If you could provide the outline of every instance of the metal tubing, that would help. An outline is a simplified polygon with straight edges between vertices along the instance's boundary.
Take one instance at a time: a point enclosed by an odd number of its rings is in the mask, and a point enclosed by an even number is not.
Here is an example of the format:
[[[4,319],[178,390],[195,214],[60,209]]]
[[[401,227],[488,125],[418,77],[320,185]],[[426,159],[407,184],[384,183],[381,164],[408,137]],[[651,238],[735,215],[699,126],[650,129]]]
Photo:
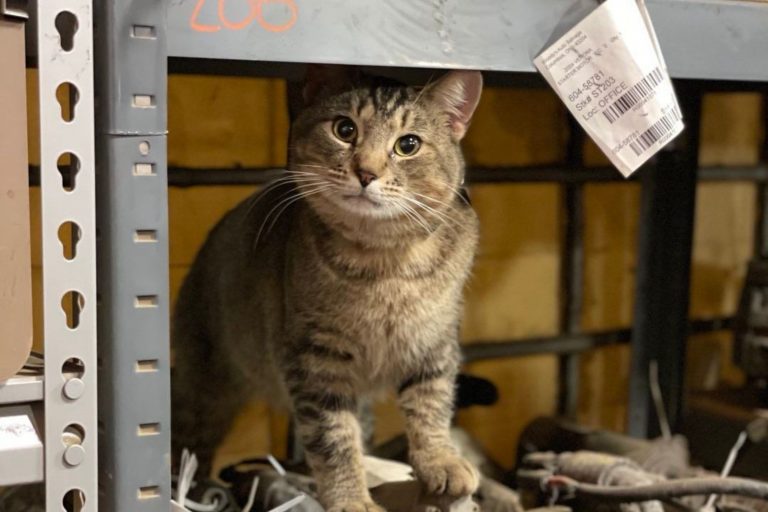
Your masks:
[[[576,354],[589,350],[605,346],[628,343],[632,333],[630,329],[615,329],[615,330],[569,335],[560,335],[548,337],[540,337],[515,340],[484,341],[478,340],[466,342],[463,346],[464,360],[466,363],[489,359],[520,357],[549,354]],[[686,328],[692,334],[726,330],[730,330],[733,322],[732,317],[720,317],[704,320],[695,320],[690,322]]]
[[[688,128],[669,147],[658,154],[655,166],[642,170],[642,183],[643,189],[640,220],[637,281],[636,285],[628,418],[628,428],[631,435],[638,437],[656,436],[658,432],[651,406],[649,391],[649,363],[658,360],[661,387],[669,420],[674,429],[682,410],[684,377],[684,364],[688,317],[690,271],[696,189],[701,95],[699,90],[689,84],[678,84],[678,91]]]

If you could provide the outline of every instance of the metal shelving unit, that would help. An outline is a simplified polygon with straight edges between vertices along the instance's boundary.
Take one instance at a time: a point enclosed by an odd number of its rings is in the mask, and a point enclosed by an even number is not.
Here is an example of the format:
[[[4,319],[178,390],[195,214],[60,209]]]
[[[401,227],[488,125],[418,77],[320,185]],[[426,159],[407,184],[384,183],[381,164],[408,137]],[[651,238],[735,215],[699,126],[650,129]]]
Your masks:
[[[0,451],[0,485],[45,481],[45,496],[48,509],[54,510],[98,503],[96,479],[97,465],[96,359],[96,260],[93,62],[92,12],[90,0],[61,0],[55,3],[39,3],[36,15],[39,88],[42,219],[43,303],[45,363],[42,374],[16,376],[0,385],[0,402],[3,419],[12,421],[10,427],[17,437],[14,449]]]
[[[45,379],[20,377],[0,387],[0,403],[44,401],[47,510],[61,510],[62,498],[71,488],[83,490],[88,510],[100,509],[119,512],[168,511],[170,496],[170,452],[166,122],[167,59],[193,63],[194,69],[248,68],[256,74],[278,76],[297,72],[292,63],[326,62],[404,68],[472,68],[495,72],[503,80],[533,71],[531,61],[576,2],[570,0],[408,1],[278,0],[228,3],[209,0],[101,0],[91,5],[90,0],[38,1],[42,153],[40,180],[43,189],[46,352]],[[679,219],[674,223],[659,222],[640,233],[640,264],[633,348],[632,423],[636,434],[645,434],[649,423],[644,366],[651,359],[659,359],[667,397],[678,383],[684,350],[681,335],[688,328],[687,293],[699,140],[696,133],[702,88],[696,80],[737,81],[742,89],[760,88],[768,79],[768,3],[733,0],[647,0],[672,76],[680,79],[690,134],[665,152],[643,174],[643,216]],[[563,393],[575,386],[573,354],[600,343],[596,337],[579,333],[581,184],[591,178],[576,179],[579,154],[575,144],[567,165],[548,174],[552,181],[571,182],[566,191],[570,275],[564,279],[563,337],[547,340],[549,347],[563,354]],[[63,123],[53,92],[61,81],[71,81],[79,91],[75,121]],[[60,151],[75,152],[81,162],[75,191],[65,191],[55,166]],[[62,221],[76,222],[81,232],[76,258],[63,259],[57,233]],[[62,50],[55,18],[65,9],[78,19],[72,50]],[[77,328],[67,327],[62,310],[62,293],[77,290],[84,300]],[[96,305],[98,301],[98,437],[96,426]],[[83,372],[62,373],[64,363],[74,358]],[[521,171],[521,181],[539,181],[535,168]],[[563,412],[572,411],[574,398],[565,396],[560,405]],[[599,180],[611,179],[609,171],[597,170],[588,175]],[[96,489],[96,438],[99,442],[98,499]],[[91,84],[95,54],[96,112]],[[660,309],[666,321],[650,325]],[[96,291],[96,245],[98,245],[98,297]],[[663,251],[673,239],[680,250]],[[506,353],[500,348],[484,347],[499,356]],[[94,15],[95,39],[91,35],[90,15]],[[753,175],[765,181],[764,167]],[[72,444],[70,435],[81,435],[81,442]],[[64,309],[82,306],[77,298]],[[672,400],[673,419],[680,402]]]

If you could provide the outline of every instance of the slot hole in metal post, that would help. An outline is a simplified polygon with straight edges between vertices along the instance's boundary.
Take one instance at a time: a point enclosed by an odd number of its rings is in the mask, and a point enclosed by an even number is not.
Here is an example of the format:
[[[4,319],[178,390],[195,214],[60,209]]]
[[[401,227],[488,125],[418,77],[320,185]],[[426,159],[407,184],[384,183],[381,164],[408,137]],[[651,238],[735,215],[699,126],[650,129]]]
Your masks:
[[[153,373],[158,371],[159,367],[159,361],[156,359],[148,359],[144,360],[137,360],[135,368],[136,373]]]
[[[155,108],[155,98],[153,95],[145,94],[134,94],[132,102],[132,106],[135,108]]]
[[[159,486],[146,486],[138,488],[138,496],[139,500],[143,500],[159,498],[161,494]]]
[[[159,435],[160,431],[160,423],[146,423],[138,425],[137,434],[140,437],[152,436]]]
[[[132,37],[142,39],[156,39],[156,32],[154,26],[138,25],[134,25],[132,28]]]
[[[156,175],[155,164],[153,163],[138,162],[133,165],[133,174],[136,176],[151,176]]]
[[[141,309],[146,308],[156,308],[158,305],[158,295],[140,295],[136,296],[134,305],[137,308]]]
[[[136,230],[134,234],[134,243],[152,243],[157,242],[157,230]]]
[[[66,316],[66,324],[71,329],[76,329],[80,323],[80,317],[85,305],[85,299],[78,291],[70,290],[63,295],[61,302],[61,306]]]
[[[61,47],[64,51],[68,52],[72,50],[74,46],[74,37],[78,30],[79,26],[77,18],[74,14],[68,11],[62,11],[55,17],[55,26],[59,34]]]
[[[62,437],[62,441],[65,446],[80,445],[84,442],[85,438],[85,432],[84,428],[80,424],[73,423],[66,426],[63,432]]]
[[[65,494],[62,500],[62,506],[66,512],[80,512],[84,510],[86,501],[84,492],[79,489],[72,489]]]
[[[58,237],[63,249],[63,256],[66,260],[71,261],[76,257],[77,251],[77,245],[81,238],[82,234],[80,227],[75,223],[71,221],[66,222],[61,224],[58,230]]]
[[[79,101],[79,90],[75,85],[69,82],[64,82],[59,85],[56,90],[56,97],[61,109],[61,117],[64,122],[71,122],[75,117],[75,112],[77,104]]]
[[[84,362],[80,359],[75,357],[71,357],[66,360],[62,366],[62,374],[69,378],[83,378],[85,371],[85,366]]]
[[[77,175],[80,170],[80,160],[76,155],[70,152],[65,152],[60,155],[57,160],[57,167],[62,179],[62,187],[65,191],[70,192],[76,188],[76,179]]]

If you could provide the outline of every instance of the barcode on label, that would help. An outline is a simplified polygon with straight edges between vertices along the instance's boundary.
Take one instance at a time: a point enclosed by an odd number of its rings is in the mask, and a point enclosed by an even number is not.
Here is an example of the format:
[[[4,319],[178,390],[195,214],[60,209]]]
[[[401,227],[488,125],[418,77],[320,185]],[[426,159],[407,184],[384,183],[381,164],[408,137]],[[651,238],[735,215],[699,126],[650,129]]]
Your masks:
[[[638,157],[656,142],[674,129],[675,125],[682,117],[678,109],[676,107],[667,114],[642,133],[635,141],[631,142],[630,146]]]
[[[638,82],[611,105],[601,112],[611,124],[618,120],[621,116],[644,98],[648,96],[663,80],[663,74],[657,67]]]

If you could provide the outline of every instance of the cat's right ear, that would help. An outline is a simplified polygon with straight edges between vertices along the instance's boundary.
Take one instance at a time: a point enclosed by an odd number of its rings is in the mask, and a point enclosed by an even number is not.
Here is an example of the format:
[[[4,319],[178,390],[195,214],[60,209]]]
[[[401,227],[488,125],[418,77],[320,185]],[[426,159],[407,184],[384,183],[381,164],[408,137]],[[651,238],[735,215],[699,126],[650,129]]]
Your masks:
[[[320,98],[327,95],[343,91],[353,82],[354,76],[354,71],[352,67],[339,65],[327,65],[312,64],[308,65],[302,92],[302,97],[305,106],[313,104]]]
[[[436,103],[448,114],[450,127],[455,141],[461,140],[465,135],[481,96],[483,84],[482,74],[477,71],[461,71],[450,71],[433,84],[426,86],[427,90]]]

